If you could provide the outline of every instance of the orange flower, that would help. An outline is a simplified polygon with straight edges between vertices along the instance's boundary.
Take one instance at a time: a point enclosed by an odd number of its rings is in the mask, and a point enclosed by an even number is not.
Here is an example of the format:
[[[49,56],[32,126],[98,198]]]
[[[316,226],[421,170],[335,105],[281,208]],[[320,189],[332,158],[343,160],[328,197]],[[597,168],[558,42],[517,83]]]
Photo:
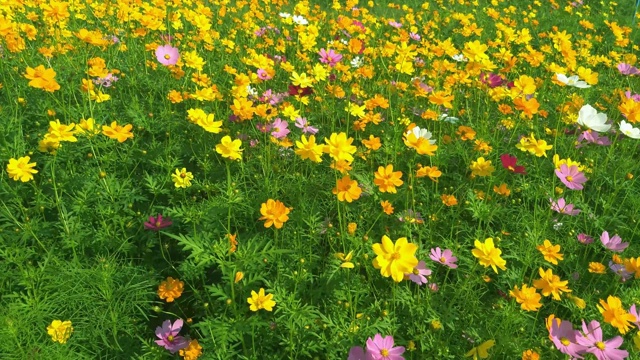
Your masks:
[[[476,133],[471,127],[465,126],[459,126],[458,131],[457,129],[456,134],[460,136],[462,141],[472,140],[476,137]]]
[[[493,191],[499,195],[505,196],[506,197],[510,196],[511,191],[505,183],[503,183],[498,187],[499,186],[494,186],[493,189]]]
[[[134,134],[131,131],[132,127],[131,123],[124,126],[118,125],[116,121],[113,121],[110,126],[106,125],[102,126],[103,132],[104,135],[110,137],[108,138],[114,139],[121,143],[125,141],[130,138],[134,138]]]
[[[263,216],[260,217],[259,220],[266,220],[264,225],[267,229],[273,225],[278,229],[282,228],[283,225],[289,218],[287,214],[290,212],[290,209],[284,206],[284,204],[278,200],[268,199],[267,202],[262,204],[260,211]]]
[[[164,300],[165,298],[167,302],[173,302],[177,298],[181,296],[184,289],[184,283],[176,279],[171,278],[173,277],[169,277],[159,285],[157,293],[160,298]]]
[[[454,195],[442,194],[441,197],[443,204],[449,207],[454,206],[458,204],[458,202]]]
[[[237,245],[238,243],[236,239],[237,235],[238,234],[227,234],[228,239],[230,244],[230,253],[234,253],[237,249]]]
[[[336,187],[332,190],[333,194],[337,195],[339,201],[344,201],[351,202],[358,199],[362,192],[356,180],[351,180],[349,175],[347,175],[342,178],[336,181]]]
[[[389,163],[386,167],[380,166],[375,174],[374,184],[380,188],[378,189],[382,192],[396,193],[396,186],[401,186],[403,183],[403,181],[399,179],[402,177],[402,172],[400,171],[393,172],[393,165]]]
[[[636,320],[635,316],[631,314],[623,307],[620,298],[613,296],[608,296],[607,301],[601,300],[599,301],[600,305],[596,305],[598,309],[603,316],[605,321],[618,329],[621,334],[627,333],[630,329],[634,327],[633,324]]]
[[[388,202],[390,201],[384,200],[386,201],[381,201],[381,203],[380,204],[385,214],[389,215],[393,214],[394,210],[393,206]]]
[[[49,92],[53,92],[60,89],[59,84],[55,81],[56,72],[51,68],[45,69],[43,65],[40,65],[35,68],[27,67],[24,77],[31,80],[28,85],[35,88],[42,89]]]
[[[442,175],[442,172],[438,169],[437,165],[432,167],[430,166],[422,167],[422,165],[419,165],[419,168],[416,173],[416,177],[420,178],[421,177],[429,177],[432,181],[437,182],[438,182],[438,178]]]
[[[521,97],[519,97],[514,100],[514,104],[518,110],[523,111],[522,115],[527,117],[528,119],[532,119],[534,114],[537,114],[540,105],[536,99],[534,98],[527,100]]]

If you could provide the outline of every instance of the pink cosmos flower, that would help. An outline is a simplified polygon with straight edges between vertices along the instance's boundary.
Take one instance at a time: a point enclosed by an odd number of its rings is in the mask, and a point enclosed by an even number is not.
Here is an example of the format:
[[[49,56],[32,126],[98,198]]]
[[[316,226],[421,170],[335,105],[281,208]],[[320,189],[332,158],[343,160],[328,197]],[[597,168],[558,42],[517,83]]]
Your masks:
[[[403,25],[401,23],[394,21],[389,21],[388,24],[393,27],[396,28],[401,28]]]
[[[409,279],[415,283],[419,285],[427,284],[428,282],[427,276],[432,275],[432,270],[426,267],[425,261],[420,261],[414,269],[412,273],[407,274]]]
[[[172,224],[171,220],[167,218],[163,218],[162,214],[158,214],[157,217],[150,216],[149,221],[144,223],[144,225],[145,229],[154,231],[158,231],[164,228],[171,226]]]
[[[633,101],[635,102],[640,102],[640,94],[633,94],[629,91],[626,91],[625,94],[626,98],[635,100]]]
[[[271,125],[271,131],[272,129],[271,135],[277,139],[280,139],[286,137],[290,132],[290,130],[288,130],[288,123],[277,117]]]
[[[629,64],[625,63],[618,63],[617,68],[621,74],[626,75],[640,75],[640,70],[637,68]]]
[[[581,143],[586,140],[586,143],[590,143],[598,145],[605,146],[611,145],[610,139],[606,136],[602,136],[597,132],[590,129],[584,131],[578,136],[577,140],[578,144],[576,144],[576,149],[585,145]]]
[[[573,357],[583,358],[579,355],[585,351],[586,347],[577,343],[577,335],[579,335],[579,331],[574,330],[572,322],[562,320],[560,324],[556,321],[554,321],[550,329],[550,336],[557,349],[563,353]]]
[[[443,252],[439,247],[430,249],[430,259],[441,264],[453,269],[457,268],[459,266],[454,263],[458,260],[456,256],[452,256],[452,251],[449,249],[445,249]]]
[[[480,75],[480,79],[482,83],[486,84],[491,88],[495,88],[502,85],[506,82],[499,74],[489,73],[482,72]]]
[[[319,130],[319,129],[312,126],[308,125],[308,120],[303,117],[299,117],[294,120],[296,120],[295,125],[296,127],[302,129],[302,132],[306,134],[316,134]]]
[[[591,353],[599,360],[622,360],[629,356],[629,353],[625,350],[617,349],[623,343],[623,339],[620,335],[606,341],[603,341],[603,335],[600,323],[598,321],[594,320],[587,324],[583,320],[582,325],[583,332],[577,336],[577,343],[585,347],[585,352]]]
[[[636,304],[634,304],[630,307],[629,314],[633,315],[636,319],[636,320],[634,323],[638,328],[640,331],[640,314],[637,310],[636,308]]]
[[[163,346],[173,354],[179,350],[184,348],[188,346],[189,342],[186,338],[178,335],[183,325],[183,319],[178,319],[172,324],[170,320],[163,321],[162,327],[157,327],[155,332],[157,337],[161,340],[154,341],[160,346]]]
[[[383,338],[380,334],[376,334],[373,339],[369,338],[366,343],[368,356],[370,356],[372,360],[404,360],[404,356],[400,356],[404,353],[405,349],[404,347],[394,347],[394,341],[392,336],[390,335]]]
[[[564,214],[571,216],[575,216],[581,212],[582,211],[578,209],[574,209],[574,204],[567,204],[564,198],[559,198],[556,203],[552,198],[548,198],[551,203],[551,209],[559,213]]]
[[[511,172],[513,172],[519,174],[526,174],[526,172],[524,166],[522,166],[516,165],[517,159],[517,157],[509,155],[510,154],[504,154],[500,156],[500,157],[502,164],[502,166]]]
[[[587,245],[593,242],[594,240],[592,237],[586,234],[582,233],[581,233],[577,235],[577,239],[581,244],[586,245]]]
[[[331,67],[333,67],[341,60],[343,56],[341,54],[337,53],[332,49],[329,49],[327,52],[323,47],[318,53],[320,56],[320,62],[327,64]]]
[[[180,56],[178,49],[171,46],[167,44],[168,45],[160,46],[156,49],[155,54],[158,61],[165,66],[174,65],[177,63]]]
[[[350,351],[347,360],[368,360],[364,350],[361,346],[355,346],[350,349]]]
[[[614,261],[609,261],[609,269],[614,273],[619,276],[621,281],[625,282],[634,276],[634,272],[628,272],[624,264],[619,264],[612,262]]]
[[[262,80],[267,80],[271,79],[271,75],[270,77],[266,70],[262,69],[258,69],[256,73],[259,79]]]
[[[621,252],[629,246],[629,242],[622,242],[621,237],[617,235],[617,234],[610,238],[608,232],[604,231],[601,236],[600,239],[603,245],[608,249],[615,252]]]
[[[568,168],[566,164],[562,164],[560,168],[555,170],[555,173],[558,177],[569,189],[576,190],[583,190],[583,185],[587,180],[583,173],[579,171],[577,166],[573,165]]]

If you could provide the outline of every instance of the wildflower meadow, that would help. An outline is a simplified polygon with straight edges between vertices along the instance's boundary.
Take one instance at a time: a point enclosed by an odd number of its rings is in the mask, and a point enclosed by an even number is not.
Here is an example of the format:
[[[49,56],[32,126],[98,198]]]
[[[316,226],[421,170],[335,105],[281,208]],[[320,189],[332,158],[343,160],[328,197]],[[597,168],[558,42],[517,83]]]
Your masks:
[[[289,0],[116,0],[110,1],[0,0],[0,355],[0,359],[245,359],[381,360],[466,359],[640,359],[640,105],[639,19],[636,1],[558,0],[299,1]]]

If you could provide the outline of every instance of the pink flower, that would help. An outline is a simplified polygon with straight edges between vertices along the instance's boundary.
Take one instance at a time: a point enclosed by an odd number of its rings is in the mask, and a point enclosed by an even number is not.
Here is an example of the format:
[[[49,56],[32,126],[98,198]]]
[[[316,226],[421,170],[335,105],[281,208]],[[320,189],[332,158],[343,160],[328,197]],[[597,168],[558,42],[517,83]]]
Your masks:
[[[550,329],[550,336],[557,349],[563,353],[575,357],[582,358],[581,354],[585,351],[586,347],[577,343],[577,335],[579,335],[579,331],[574,330],[571,322],[562,320],[560,324],[554,320]]]
[[[587,326],[583,319],[582,326],[583,333],[577,336],[577,343],[585,347],[585,351],[594,355],[599,360],[622,360],[629,356],[629,353],[625,350],[617,349],[623,343],[623,339],[620,335],[606,341],[603,341],[603,335],[600,323],[595,320],[591,321]]]
[[[634,304],[630,307],[629,314],[633,315],[636,319],[637,320],[633,323],[638,327],[639,330],[640,328],[640,315],[636,309],[636,305]]]
[[[155,54],[158,61],[165,66],[174,65],[176,64],[180,56],[179,54],[179,50],[167,44],[168,45],[160,46],[156,49]]]
[[[303,117],[299,117],[294,120],[296,120],[295,125],[296,127],[302,129],[302,132],[306,134],[315,134],[318,132],[318,128],[308,125],[308,120]]]
[[[158,214],[157,217],[150,216],[149,221],[144,223],[144,225],[145,229],[154,231],[158,231],[164,228],[171,226],[172,224],[171,220],[167,218],[163,218],[162,214]]]
[[[634,102],[640,102],[640,94],[631,94],[631,92],[630,91],[626,91],[625,94],[626,98],[634,100]]]
[[[579,148],[583,146],[582,141],[587,141],[585,142],[598,145],[605,146],[611,145],[610,139],[606,136],[602,136],[597,132],[590,129],[584,131],[578,136],[577,141],[578,143],[575,148]]]
[[[419,285],[428,284],[427,276],[432,275],[432,270],[426,267],[425,261],[420,261],[414,269],[412,273],[407,274],[410,280]]]
[[[629,246],[629,242],[622,242],[622,239],[617,234],[610,238],[608,232],[604,231],[601,236],[600,239],[603,245],[608,249],[615,252],[621,252]]]
[[[172,325],[170,320],[163,321],[162,327],[157,327],[155,332],[157,337],[161,340],[154,341],[160,346],[163,346],[173,354],[179,350],[184,348],[188,346],[189,342],[186,338],[178,335],[183,325],[183,319],[178,319]]]
[[[495,88],[502,85],[506,83],[506,82],[500,75],[492,73],[485,73],[483,71],[480,75],[480,79],[482,83],[486,84],[491,88]]]
[[[366,356],[365,352],[362,347],[358,346],[353,346],[350,350],[347,360],[368,360]]]
[[[569,189],[576,190],[583,190],[583,185],[587,180],[583,173],[579,171],[577,166],[573,165],[568,168],[566,164],[562,164],[560,168],[555,170],[555,173],[558,177]]]
[[[412,40],[419,41],[421,40],[421,36],[419,34],[415,33],[410,33],[409,35]]]
[[[286,137],[290,132],[290,130],[288,130],[288,123],[277,117],[271,125],[271,135],[276,138],[279,139]]]
[[[270,77],[266,70],[262,69],[258,69],[256,73],[257,73],[258,78],[261,80],[267,80],[271,79],[271,75]]]
[[[587,245],[593,242],[594,240],[592,237],[586,234],[582,233],[581,233],[577,235],[577,239],[581,244],[586,245]]]
[[[582,211],[578,209],[574,209],[574,204],[566,204],[566,202],[564,198],[559,198],[556,203],[552,198],[548,198],[551,203],[551,209],[559,213],[564,214],[571,216],[575,216],[581,212]]]
[[[394,347],[394,341],[392,336],[390,335],[383,338],[380,334],[376,334],[373,339],[369,338],[366,343],[368,356],[370,356],[372,360],[404,360],[404,356],[400,356],[404,353],[405,349],[404,347]]]
[[[320,56],[320,62],[327,64],[331,67],[333,67],[341,60],[343,56],[341,54],[337,53],[332,49],[329,49],[327,52],[323,47],[318,53]]]
[[[401,23],[394,21],[389,21],[388,24],[393,27],[396,28],[401,28],[403,25]]]
[[[637,68],[629,64],[625,63],[618,63],[617,68],[621,74],[626,75],[640,75],[640,70]]]
[[[454,263],[457,261],[457,257],[452,256],[452,251],[449,249],[442,251],[439,247],[430,249],[430,259],[441,264],[453,269],[457,268],[458,265]]]

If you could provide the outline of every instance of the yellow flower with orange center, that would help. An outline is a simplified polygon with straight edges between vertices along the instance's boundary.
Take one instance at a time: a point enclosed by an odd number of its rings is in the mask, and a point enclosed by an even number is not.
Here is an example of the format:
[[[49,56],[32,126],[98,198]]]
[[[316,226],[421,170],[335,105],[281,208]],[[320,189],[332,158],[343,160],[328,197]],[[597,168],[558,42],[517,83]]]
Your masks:
[[[636,320],[635,316],[629,313],[622,305],[621,300],[617,297],[609,295],[606,302],[604,300],[600,299],[599,303],[601,304],[596,306],[604,318],[604,321],[617,328],[622,335],[626,334],[633,326]]]
[[[135,137],[131,130],[134,125],[128,124],[124,126],[118,125],[117,121],[113,121],[110,126],[106,125],[102,126],[103,134],[108,137],[116,140],[121,143],[129,139]]]
[[[389,163],[386,167],[380,166],[375,174],[374,184],[378,187],[381,192],[396,193],[396,187],[401,186],[404,182],[400,179],[402,176],[402,171],[393,172],[393,165]]]
[[[358,186],[358,182],[355,180],[351,180],[350,175],[345,175],[344,177],[336,181],[336,187],[332,190],[333,194],[337,195],[339,201],[344,201],[351,202],[358,199],[362,193],[362,189]]]

